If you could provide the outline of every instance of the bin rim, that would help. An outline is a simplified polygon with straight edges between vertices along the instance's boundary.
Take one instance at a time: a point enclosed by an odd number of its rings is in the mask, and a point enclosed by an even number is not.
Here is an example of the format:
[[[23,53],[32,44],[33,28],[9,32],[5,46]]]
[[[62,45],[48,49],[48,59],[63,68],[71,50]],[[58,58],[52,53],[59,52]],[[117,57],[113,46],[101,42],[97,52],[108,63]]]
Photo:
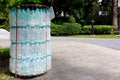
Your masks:
[[[49,8],[49,6],[48,5],[40,4],[20,4],[22,5],[18,5],[16,6],[25,7],[30,7],[28,6],[36,7],[40,7]]]
[[[37,7],[46,8],[50,8],[50,6],[49,5],[39,4],[21,4],[19,5],[18,5],[10,7],[12,10],[13,7],[17,8],[26,7]]]

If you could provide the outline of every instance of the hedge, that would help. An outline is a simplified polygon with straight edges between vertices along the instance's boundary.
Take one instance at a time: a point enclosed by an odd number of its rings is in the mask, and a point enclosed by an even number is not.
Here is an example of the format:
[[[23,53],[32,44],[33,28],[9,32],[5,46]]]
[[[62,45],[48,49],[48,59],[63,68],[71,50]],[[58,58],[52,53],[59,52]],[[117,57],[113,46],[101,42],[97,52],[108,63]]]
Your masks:
[[[60,25],[54,24],[52,22],[51,27],[51,35],[55,36],[68,35],[76,35],[81,33],[81,29],[82,29],[81,25],[78,23],[64,23]]]
[[[75,23],[76,21],[74,17],[72,16],[71,15],[68,19],[68,22],[71,23]]]
[[[60,34],[61,30],[60,32],[61,26],[62,25],[56,25],[58,24],[51,23],[51,35],[56,36],[60,35],[61,33]]]
[[[63,26],[64,34],[65,35],[76,35],[81,33],[82,27],[79,23],[65,23],[61,26]]]
[[[113,32],[113,28],[114,30],[113,26],[107,25],[95,25],[94,28],[94,34],[112,34]],[[83,31],[84,34],[91,34],[92,32],[92,26],[88,25],[86,26],[84,26]]]

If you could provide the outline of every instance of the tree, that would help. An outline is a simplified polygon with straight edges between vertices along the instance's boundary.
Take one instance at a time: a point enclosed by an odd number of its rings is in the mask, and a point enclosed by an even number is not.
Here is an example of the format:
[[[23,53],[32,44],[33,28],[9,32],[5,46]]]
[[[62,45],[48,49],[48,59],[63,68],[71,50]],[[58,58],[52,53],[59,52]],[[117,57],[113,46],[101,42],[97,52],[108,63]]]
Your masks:
[[[103,8],[103,12],[105,15],[106,13],[109,18],[109,19],[113,20],[111,22],[114,27],[115,30],[119,29],[118,28],[118,20],[117,22],[118,18],[118,14],[117,9],[118,7],[117,0],[103,0],[102,3]]]
[[[112,12],[112,4],[113,4],[112,0],[102,0],[102,8],[103,14],[110,16],[113,14],[111,14]]]
[[[92,1],[88,3],[91,5],[91,9],[89,14],[89,18],[90,18],[93,19],[91,18],[95,19],[96,15],[97,17],[99,7],[98,0],[90,0]]]
[[[118,7],[117,0],[113,0],[113,25],[115,30],[119,29],[118,28],[118,12],[117,11]]]
[[[95,20],[98,15],[99,5],[99,4],[98,0],[85,0],[85,4],[84,9],[85,13],[84,11],[84,15],[83,19],[85,19],[87,23],[88,24],[92,24],[90,22],[93,18]]]
[[[11,4],[11,0],[0,0],[0,25],[3,25],[1,27],[6,29],[10,28],[8,26],[8,20],[9,8]]]

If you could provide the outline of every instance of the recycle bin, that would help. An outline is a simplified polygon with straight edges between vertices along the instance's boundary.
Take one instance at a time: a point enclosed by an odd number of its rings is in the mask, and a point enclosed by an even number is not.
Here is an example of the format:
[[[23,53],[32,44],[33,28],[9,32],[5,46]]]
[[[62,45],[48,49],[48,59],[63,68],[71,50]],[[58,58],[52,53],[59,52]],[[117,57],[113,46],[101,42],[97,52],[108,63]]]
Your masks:
[[[28,5],[30,6],[25,6],[18,8],[13,7],[10,11],[9,16],[10,34],[10,42],[11,40],[10,51],[9,70],[13,73],[22,76],[31,76],[38,75],[42,74],[51,69],[51,48],[50,41],[51,43],[50,28],[50,20],[54,18],[54,14],[53,9],[52,7],[48,8],[49,7],[38,6]]]

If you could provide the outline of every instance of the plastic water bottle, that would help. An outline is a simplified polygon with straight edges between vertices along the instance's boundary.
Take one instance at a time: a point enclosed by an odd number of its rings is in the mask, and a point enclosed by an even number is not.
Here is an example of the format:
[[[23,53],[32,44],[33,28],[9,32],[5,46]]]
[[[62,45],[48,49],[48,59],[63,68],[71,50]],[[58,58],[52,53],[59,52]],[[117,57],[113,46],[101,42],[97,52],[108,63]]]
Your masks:
[[[10,34],[11,32],[11,42],[14,42],[15,44],[16,40],[16,28],[12,28]]]
[[[21,12],[21,19],[20,17],[21,21],[21,25],[23,26],[26,26],[27,24],[27,17],[25,9],[22,9]]]
[[[29,51],[30,49],[29,54],[32,59],[33,58],[35,57],[35,44],[31,44],[30,47]]]
[[[22,26],[21,22],[22,24],[21,20],[22,20],[21,14],[22,15],[20,8],[19,10],[18,8],[16,15],[15,13],[15,17],[17,17],[15,20],[15,22],[17,22],[17,26]],[[15,24],[16,27],[16,23]]]
[[[44,22],[45,24],[44,20],[45,16],[44,15],[44,9],[42,9],[41,20],[41,26],[44,26]]]
[[[34,40],[35,36],[35,32],[34,29],[36,28],[30,28],[30,33],[28,34],[32,35],[28,38],[30,38],[30,42],[34,43],[35,38]]]
[[[10,28],[10,40],[12,43],[13,39],[13,30],[14,29]]]
[[[27,26],[26,31],[26,42],[29,42],[31,38],[31,28],[28,28]]]
[[[25,52],[25,56],[23,57],[28,58],[29,57],[29,53],[30,45],[28,42],[25,46],[25,50],[26,48]]]
[[[42,21],[43,16],[41,15],[43,14],[42,9],[39,9],[39,23],[40,25],[38,26],[43,26]]]
[[[40,27],[40,42],[44,41],[43,40],[43,29],[44,28]]]
[[[43,40],[45,43],[46,39],[46,26],[43,26]]]
[[[27,46],[28,45],[24,44],[22,46],[22,54],[23,56],[21,57],[26,58],[26,50]]]
[[[13,44],[11,44],[10,47],[10,55],[11,57],[15,57],[16,50],[15,49],[16,46]]]
[[[32,16],[31,21],[31,25],[33,26],[37,25],[35,23],[35,16],[36,18],[35,10],[32,10]]]
[[[9,19],[9,23],[11,27],[14,26],[15,26],[16,22],[16,10],[17,9],[13,8],[10,10]]]
[[[22,30],[20,27],[18,30],[18,43],[22,42],[22,32],[21,34]]]
[[[39,21],[40,17],[39,19],[39,9],[37,7],[36,11],[35,15],[36,14],[35,20],[36,18],[36,25],[39,25],[40,22]]]
[[[46,28],[47,30],[47,40],[50,40],[50,28],[47,24]]]

